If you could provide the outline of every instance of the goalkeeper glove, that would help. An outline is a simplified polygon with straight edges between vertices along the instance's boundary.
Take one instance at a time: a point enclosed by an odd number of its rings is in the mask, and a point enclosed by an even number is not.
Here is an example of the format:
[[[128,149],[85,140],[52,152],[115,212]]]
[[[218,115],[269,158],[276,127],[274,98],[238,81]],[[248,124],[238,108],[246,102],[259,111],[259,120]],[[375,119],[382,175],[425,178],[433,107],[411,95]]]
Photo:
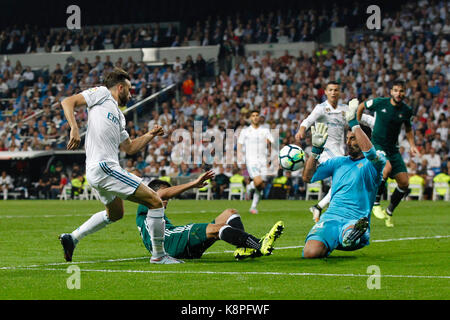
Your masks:
[[[345,116],[349,126],[350,126],[351,130],[354,126],[359,125],[359,122],[357,120],[356,113],[359,103],[358,99],[354,98],[356,99],[352,99],[349,103],[349,108],[347,112],[346,110],[346,114]]]
[[[320,156],[320,155],[323,151],[328,135],[327,131],[328,129],[327,125],[323,123],[317,123],[316,127],[312,126],[311,128],[312,140],[312,156],[317,160]]]

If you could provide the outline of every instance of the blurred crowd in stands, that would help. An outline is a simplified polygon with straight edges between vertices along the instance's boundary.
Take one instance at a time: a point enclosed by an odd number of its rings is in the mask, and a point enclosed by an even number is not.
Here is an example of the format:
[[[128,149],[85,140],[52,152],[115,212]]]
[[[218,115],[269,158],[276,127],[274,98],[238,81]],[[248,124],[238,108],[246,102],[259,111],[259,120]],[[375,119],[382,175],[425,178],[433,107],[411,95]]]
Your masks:
[[[298,143],[293,138],[302,120],[306,118],[315,105],[325,100],[324,87],[328,81],[339,81],[342,92],[340,102],[345,103],[356,96],[360,100],[389,95],[390,84],[397,78],[406,81],[406,103],[412,107],[415,115],[412,120],[416,143],[421,153],[420,157],[412,157],[403,130],[399,142],[401,152],[411,176],[420,174],[429,193],[433,178],[441,172],[449,174],[449,84],[450,76],[449,1],[419,1],[406,4],[400,12],[385,14],[382,31],[352,37],[346,46],[328,47],[320,46],[314,54],[286,52],[278,59],[267,53],[233,51],[232,55],[235,63],[229,67],[221,67],[218,75],[209,78],[205,60],[200,56],[172,62],[163,61],[162,66],[152,67],[131,59],[112,61],[107,57],[104,62],[98,56],[93,60],[71,61],[52,72],[33,71],[19,63],[13,66],[6,60],[0,67],[0,151],[19,151],[53,149],[65,149],[69,128],[58,102],[65,97],[101,83],[105,75],[116,65],[128,71],[132,79],[134,97],[130,105],[171,84],[177,84],[178,94],[153,107],[148,121],[136,123],[128,121],[127,128],[131,138],[141,135],[155,124],[162,125],[168,135],[153,140],[146,150],[132,157],[121,154],[122,164],[126,169],[141,175],[160,175],[163,169],[168,177],[184,177],[201,173],[207,159],[195,164],[177,163],[171,158],[174,147],[170,134],[182,128],[194,133],[194,121],[200,121],[204,132],[224,134],[226,129],[241,129],[248,125],[248,113],[257,107],[261,112],[261,124],[270,128],[279,130],[280,146],[290,143],[300,144],[308,154],[311,143],[310,136]],[[225,21],[208,19],[192,28],[187,39],[202,38],[208,31],[212,38],[217,29],[222,30],[222,39],[231,40],[235,43],[262,42],[257,34],[261,30],[270,30],[279,37],[281,30],[294,31],[325,28],[341,24],[342,15],[305,12],[289,17],[283,16],[280,11],[248,21],[240,16]],[[121,28],[105,32],[92,30],[95,39],[81,37],[77,42],[88,43],[107,39],[119,48],[126,39],[132,42],[156,31],[145,27],[128,33]],[[248,182],[248,174],[244,166],[224,166],[215,162],[212,166],[220,179],[215,184],[216,197],[222,197],[224,188],[219,186],[237,170]],[[288,194],[295,198],[304,193],[305,188],[297,171],[288,178],[293,182]],[[61,33],[38,37],[35,42],[45,38],[47,47],[57,38],[61,41],[70,41],[70,34]],[[87,119],[87,110],[78,109],[77,119],[81,128]],[[206,140],[193,147],[205,150],[212,148],[212,144]],[[360,12],[360,8],[354,10],[342,9],[348,16]],[[11,36],[13,30],[1,32],[3,38]],[[21,121],[38,112],[43,113],[28,121]],[[293,41],[303,41],[298,37]]]

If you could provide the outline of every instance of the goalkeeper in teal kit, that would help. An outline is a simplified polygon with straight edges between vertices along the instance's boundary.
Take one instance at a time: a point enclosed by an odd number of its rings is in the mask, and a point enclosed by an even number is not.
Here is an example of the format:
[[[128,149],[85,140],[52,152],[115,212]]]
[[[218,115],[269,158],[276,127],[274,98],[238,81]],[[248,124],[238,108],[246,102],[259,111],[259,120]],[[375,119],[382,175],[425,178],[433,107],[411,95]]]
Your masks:
[[[356,112],[358,105],[358,100],[354,99],[349,103],[349,109],[346,113],[345,117],[349,125],[347,137],[348,156],[332,158],[316,167],[319,158],[327,138],[327,125],[320,123],[311,129],[312,137],[312,155],[307,161],[303,174],[303,180],[308,183],[322,180],[331,176],[333,181],[331,201],[328,209],[310,231],[306,238],[306,243],[302,254],[304,258],[322,258],[327,256],[335,249],[348,251],[357,250],[369,244],[370,228],[370,215],[377,192],[378,187],[381,182],[383,170],[386,163],[386,159],[383,153],[375,150],[369,138],[360,126],[356,118]]]

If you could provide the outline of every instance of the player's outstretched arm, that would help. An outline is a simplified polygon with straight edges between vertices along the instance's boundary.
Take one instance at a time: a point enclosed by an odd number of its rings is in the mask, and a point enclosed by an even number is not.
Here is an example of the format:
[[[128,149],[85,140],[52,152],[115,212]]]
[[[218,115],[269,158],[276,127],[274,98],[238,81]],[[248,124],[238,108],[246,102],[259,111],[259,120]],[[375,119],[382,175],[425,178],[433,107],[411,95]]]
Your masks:
[[[74,112],[75,108],[79,106],[86,105],[86,100],[82,94],[77,94],[64,99],[61,103],[65,116],[71,128],[70,137],[67,147],[68,150],[73,150],[78,148],[81,142],[81,138],[79,133],[79,129],[75,117]]]
[[[364,107],[364,103],[360,104],[357,99],[352,99],[349,103],[349,108],[346,114],[346,119],[349,126],[352,131],[355,135],[356,140],[362,152],[366,152],[370,150],[373,146],[370,140],[361,128],[357,119],[357,113],[360,109],[362,104]]]
[[[145,134],[137,138],[132,140],[129,138],[123,141],[120,146],[122,150],[126,152],[128,155],[132,155],[138,152],[157,136],[161,136],[164,134],[164,130],[161,126],[157,125],[155,125],[153,129]]]
[[[213,170],[210,170],[199,176],[196,180],[183,184],[167,188],[159,189],[157,192],[162,200],[167,200],[176,196],[190,189],[195,188],[200,188],[204,187],[208,184],[207,181],[213,179],[215,175]]]
[[[361,122],[363,114],[365,107],[365,103],[364,101],[358,105],[357,108],[357,112],[356,110],[357,116],[356,115],[357,121]],[[359,101],[356,99],[352,99],[352,101],[354,100]]]
[[[294,138],[298,141],[305,138],[306,136],[306,132],[319,118],[322,115],[321,110],[319,107],[315,107],[308,117],[301,122],[299,129]]]

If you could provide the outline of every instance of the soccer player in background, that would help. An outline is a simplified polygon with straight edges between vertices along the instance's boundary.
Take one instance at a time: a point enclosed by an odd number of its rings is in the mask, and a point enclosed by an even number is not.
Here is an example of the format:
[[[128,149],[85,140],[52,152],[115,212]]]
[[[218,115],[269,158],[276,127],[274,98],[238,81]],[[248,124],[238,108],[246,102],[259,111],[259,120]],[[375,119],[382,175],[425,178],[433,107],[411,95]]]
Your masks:
[[[237,247],[234,253],[235,258],[239,260],[251,257],[265,256],[270,255],[273,249],[273,243],[281,234],[284,228],[283,221],[278,221],[264,237],[260,239],[246,232],[240,216],[237,210],[233,209],[226,209],[210,223],[193,223],[181,226],[174,226],[165,215],[165,239],[164,243],[166,252],[173,257],[185,259],[193,259],[200,258],[206,250],[218,240],[222,240]],[[156,191],[161,198],[166,209],[169,200],[186,191],[193,188],[201,188],[207,185],[207,181],[214,178],[214,172],[210,170],[200,176],[196,179],[188,183],[176,186],[171,186],[169,182],[156,179],[151,181],[148,185],[151,189]],[[141,204],[137,210],[136,223],[145,247],[152,253],[152,245],[151,236],[148,230],[148,208]]]
[[[135,139],[131,140],[125,128],[125,118],[118,106],[125,106],[131,97],[129,90],[131,86],[129,75],[122,69],[116,68],[105,77],[104,86],[94,87],[65,99],[61,102],[66,117],[71,129],[69,142],[67,146],[67,150],[75,150],[80,144],[81,140],[77,123],[74,114],[75,108],[86,105],[89,112],[85,146],[86,150],[86,178],[90,185],[98,191],[101,201],[105,206],[105,210],[96,213],[78,228],[72,232],[60,235],[60,240],[63,247],[65,260],[72,261],[73,251],[80,240],[86,236],[102,229],[111,223],[119,220],[123,217],[124,211],[123,199],[143,204],[148,208],[148,230],[152,237],[152,254],[151,263],[162,264],[173,264],[183,262],[167,255],[164,249],[164,209],[162,201],[155,191],[151,190],[148,186],[142,183],[142,179],[121,168],[119,164],[118,153],[120,148],[128,154],[134,154],[143,148],[155,137],[164,134],[162,127],[156,126],[150,131]]]
[[[327,125],[318,122],[315,127],[311,127],[312,135],[312,154],[306,162],[303,174],[303,180],[308,183],[321,180],[329,177],[333,178],[331,201],[328,210],[321,215],[320,219],[313,227],[307,236],[305,246],[302,254],[304,258],[322,258],[328,256],[334,249],[349,251],[357,250],[369,244],[370,230],[370,215],[385,164],[386,160],[382,152],[376,151],[369,139],[360,126],[356,119],[356,112],[359,102],[354,98],[349,104],[349,109],[346,113],[346,119],[350,127],[347,136],[348,156],[334,157],[322,163],[317,167],[318,159],[322,156],[327,138]]]
[[[325,123],[328,128],[328,138],[324,147],[324,151],[319,159],[320,164],[332,158],[345,155],[345,130],[347,125],[345,119],[344,114],[348,109],[348,105],[339,103],[340,93],[341,95],[339,82],[331,81],[326,86],[325,91],[326,101],[315,106],[315,107],[308,117],[301,122],[300,127],[295,137],[297,141],[305,138],[307,130],[313,125],[319,123]],[[331,197],[331,187],[325,197],[321,199],[318,203],[310,208],[314,220],[316,223],[319,219],[323,209],[330,203]],[[372,128],[374,123],[374,118],[368,115],[364,115],[360,123]]]
[[[363,115],[364,107],[375,113],[375,123],[371,139],[376,150],[384,151],[388,160],[383,173],[383,180],[379,188],[373,209],[374,215],[380,219],[385,219],[385,225],[392,228],[394,225],[392,216],[395,209],[399,204],[402,198],[406,197],[409,192],[409,179],[406,167],[399,150],[398,139],[403,124],[405,127],[406,137],[410,145],[410,150],[413,155],[420,155],[420,154],[415,144],[414,133],[411,126],[412,108],[404,103],[405,93],[405,85],[403,81],[394,81],[390,93],[391,97],[370,99],[360,104],[357,111],[357,115],[358,121]],[[380,207],[380,200],[386,189],[386,178],[393,177],[397,183],[397,187],[391,197],[390,205],[384,210]]]
[[[258,110],[253,110],[250,115],[250,125],[242,130],[237,141],[237,151],[238,163],[242,163],[242,158],[245,152],[245,162],[249,175],[252,180],[249,184],[248,189],[249,192],[254,191],[251,207],[249,211],[253,214],[258,214],[257,206],[260,199],[263,195],[265,185],[265,181],[267,177],[269,151],[274,141],[274,139],[268,128],[265,128],[260,125],[260,114]]]

